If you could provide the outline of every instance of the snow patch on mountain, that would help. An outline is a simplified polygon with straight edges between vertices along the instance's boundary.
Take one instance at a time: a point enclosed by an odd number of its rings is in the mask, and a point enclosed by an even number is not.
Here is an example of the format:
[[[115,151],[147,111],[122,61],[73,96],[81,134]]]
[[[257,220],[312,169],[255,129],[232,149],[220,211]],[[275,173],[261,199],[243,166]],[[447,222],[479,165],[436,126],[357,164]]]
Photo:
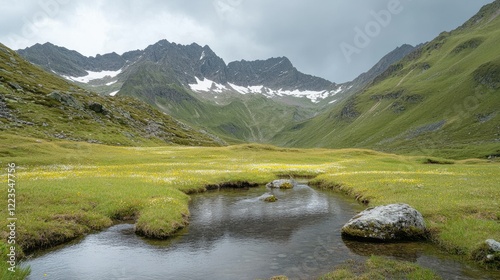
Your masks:
[[[201,80],[197,77],[195,77],[196,81],[196,84],[189,84],[189,86],[193,91],[202,92],[215,92],[220,93],[229,89],[225,87],[226,86],[214,82],[206,78],[203,78],[203,80]]]
[[[76,77],[68,76],[63,75],[63,77],[71,81],[83,83],[88,83],[93,80],[102,79],[106,77],[114,78],[115,77],[122,72],[122,69],[115,71],[104,71],[96,72],[87,70],[85,71],[89,74],[88,75],[80,77]]]
[[[267,92],[267,88],[262,85],[258,86],[249,86],[248,89],[249,93],[259,94],[259,93],[263,94]]]
[[[343,90],[342,86],[339,87],[331,91],[325,90],[321,91],[303,90],[294,89],[296,90],[272,89],[262,85],[250,86],[242,86],[230,83],[226,85],[219,84],[204,77],[202,81],[196,76],[196,84],[189,84],[190,89],[197,92],[211,92],[215,93],[230,92],[237,92],[243,95],[248,94],[262,94],[268,98],[290,96],[301,98],[307,98],[314,103],[319,103],[323,99],[336,94]]]
[[[340,86],[335,90],[331,91],[331,95],[335,95],[343,91],[343,87],[341,86]]]
[[[302,91],[297,89],[295,90],[286,90],[280,89],[276,90],[265,87],[261,85],[257,86],[249,86],[245,87],[236,85],[229,83],[229,85],[233,90],[238,92],[242,94],[262,94],[267,97],[270,98],[278,96],[280,97],[287,96],[292,96],[300,98],[304,97],[310,99],[314,103],[319,103],[320,99],[324,99],[328,97],[336,94],[342,90],[341,87],[333,91],[326,91],[328,90],[320,91],[316,91],[306,90]]]
[[[273,91],[270,93],[275,95],[282,96],[292,96],[302,98],[300,97],[305,97],[309,99],[314,103],[320,103],[319,99],[323,99],[329,96],[331,92],[324,90],[326,91],[311,91],[307,90],[303,91],[297,90],[289,91],[291,90],[284,90],[280,89],[277,91]]]
[[[230,83],[228,83],[231,88],[241,94],[247,94],[248,92],[248,88],[246,87],[240,86]]]

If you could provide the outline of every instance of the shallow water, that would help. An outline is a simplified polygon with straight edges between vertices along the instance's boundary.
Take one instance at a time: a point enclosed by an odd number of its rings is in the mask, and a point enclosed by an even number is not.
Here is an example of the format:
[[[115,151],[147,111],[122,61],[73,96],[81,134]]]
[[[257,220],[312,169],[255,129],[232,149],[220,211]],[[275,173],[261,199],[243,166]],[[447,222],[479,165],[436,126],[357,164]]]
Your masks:
[[[310,279],[329,271],[335,266],[349,259],[362,260],[373,254],[385,255],[404,260],[416,262],[437,271],[446,279],[495,279],[494,275],[476,268],[468,267],[445,256],[441,256],[431,245],[423,243],[375,244],[350,241],[341,239],[340,229],[354,214],[363,209],[361,205],[336,193],[318,191],[302,184],[291,190],[272,190],[278,199],[274,204],[261,201],[261,195],[271,191],[263,187],[246,190],[231,190],[215,191],[193,196],[190,206],[191,224],[176,237],[165,241],[151,241],[134,235],[133,224],[119,224],[99,233],[89,235],[84,238],[48,251],[38,253],[25,263],[31,266],[32,272],[29,279],[226,279],[265,279],[275,275],[285,274],[292,279]]]

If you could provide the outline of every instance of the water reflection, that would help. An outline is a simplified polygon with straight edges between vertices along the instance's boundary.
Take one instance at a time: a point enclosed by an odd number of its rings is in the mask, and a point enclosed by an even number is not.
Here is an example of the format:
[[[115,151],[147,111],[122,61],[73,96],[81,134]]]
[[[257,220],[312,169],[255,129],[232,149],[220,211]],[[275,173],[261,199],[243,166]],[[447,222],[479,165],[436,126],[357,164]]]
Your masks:
[[[392,258],[405,261],[416,262],[418,259],[424,252],[426,248],[425,244],[416,242],[400,243],[376,243],[378,242],[371,243],[361,242],[349,239],[343,238],[344,243],[350,251],[357,255],[364,256],[378,255],[383,256],[392,257]]]
[[[208,195],[193,198],[193,205],[190,209],[192,214],[192,223],[197,225],[190,227],[190,233],[208,239],[216,239],[223,235],[239,238],[263,239],[271,241],[288,241],[293,234],[302,228],[306,228],[317,223],[331,213],[335,215],[341,214],[342,210],[338,204],[333,203],[325,196],[304,185],[298,185],[295,190],[273,190],[268,192],[274,194],[279,200],[274,203],[266,203],[261,200],[263,196],[256,192],[253,196],[236,199],[228,199],[233,193],[241,197],[241,193],[227,192],[223,195],[217,194]]]

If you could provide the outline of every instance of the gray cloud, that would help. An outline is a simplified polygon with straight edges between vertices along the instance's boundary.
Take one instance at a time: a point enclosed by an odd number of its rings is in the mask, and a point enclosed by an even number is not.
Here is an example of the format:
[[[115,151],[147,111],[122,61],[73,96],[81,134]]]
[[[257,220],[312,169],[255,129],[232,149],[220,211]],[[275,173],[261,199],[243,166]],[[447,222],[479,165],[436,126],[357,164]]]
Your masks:
[[[480,7],[493,1],[489,0],[468,1],[464,0],[419,1],[405,0],[364,0],[342,1],[320,0],[315,1],[295,0],[277,0],[273,1],[259,0],[171,0],[167,1],[153,0],[91,0],[87,1],[51,0],[30,0],[24,1],[0,0],[1,9],[0,14],[0,41],[10,47],[16,49],[47,41],[76,50],[86,55],[115,51],[119,53],[135,49],[141,49],[162,39],[183,44],[197,43],[201,45],[208,45],[227,62],[243,59],[250,60],[281,56],[287,56],[299,70],[337,82],[349,81],[368,69],[384,55],[398,46],[407,43],[415,45],[432,39],[441,32],[456,28],[478,11]],[[386,26],[370,26],[375,20],[373,14],[388,9],[388,3],[399,3],[399,13],[391,15],[391,19]],[[372,28],[368,43],[360,48],[355,44],[356,28],[363,30],[368,26]],[[341,48],[342,43],[357,47],[357,52],[346,57]]]

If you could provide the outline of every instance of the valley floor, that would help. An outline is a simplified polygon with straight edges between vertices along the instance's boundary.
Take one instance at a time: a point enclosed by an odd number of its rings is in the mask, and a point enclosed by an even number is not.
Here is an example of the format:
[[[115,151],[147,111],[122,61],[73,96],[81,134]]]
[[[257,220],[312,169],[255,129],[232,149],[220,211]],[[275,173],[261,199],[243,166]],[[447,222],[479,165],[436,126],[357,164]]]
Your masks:
[[[247,182],[264,184],[280,176],[303,176],[312,178],[309,184],[341,191],[371,206],[399,202],[408,203],[422,213],[431,232],[431,240],[444,250],[470,260],[474,251],[487,239],[500,240],[500,213],[498,179],[500,163],[481,160],[452,161],[433,158],[393,155],[367,150],[287,149],[253,144],[213,148],[175,146],[142,148],[130,147],[118,147],[72,142],[50,142],[11,136],[1,136],[0,163],[3,167],[0,180],[4,186],[8,184],[7,164],[16,163],[16,242],[17,256],[22,257],[23,253],[63,243],[93,231],[108,227],[117,220],[132,219],[136,221],[136,233],[150,237],[166,238],[189,223],[188,194],[205,191],[207,186],[230,182]],[[23,270],[15,275],[7,271],[6,261],[1,264],[3,279],[24,279]],[[6,243],[9,233],[4,226],[2,230],[2,254],[6,256],[9,249]],[[1,201],[2,217],[7,221],[7,198]],[[372,263],[382,263],[377,258]]]

